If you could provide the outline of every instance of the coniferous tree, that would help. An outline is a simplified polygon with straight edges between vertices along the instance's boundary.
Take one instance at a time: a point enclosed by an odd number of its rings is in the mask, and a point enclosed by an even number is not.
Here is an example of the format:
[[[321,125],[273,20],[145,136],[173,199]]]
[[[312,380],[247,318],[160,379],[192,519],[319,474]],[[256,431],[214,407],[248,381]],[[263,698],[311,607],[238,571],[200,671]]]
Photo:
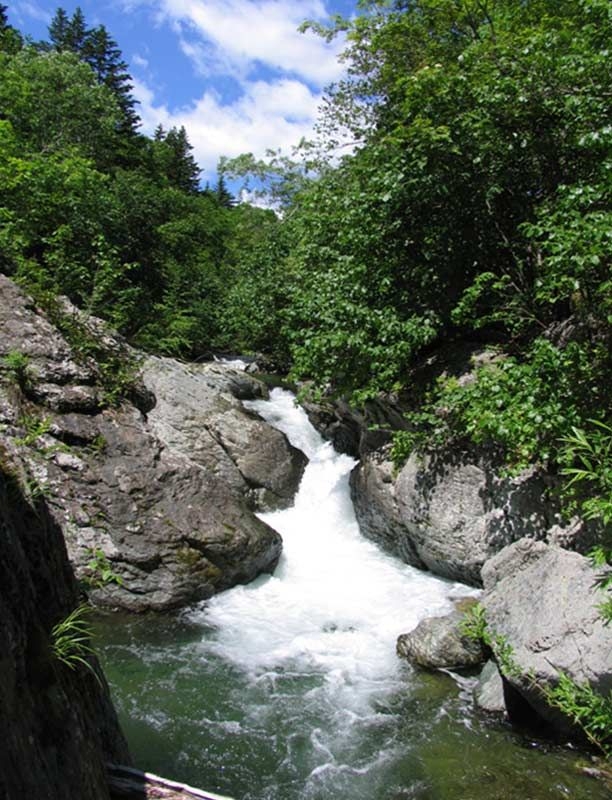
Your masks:
[[[179,130],[175,126],[166,132],[161,123],[156,129],[154,135],[154,158],[157,170],[165,177],[172,186],[190,194],[199,194],[199,178],[201,170],[192,154],[193,147],[189,142],[186,130],[183,125]]]
[[[116,42],[110,35],[103,24],[88,32],[83,47],[83,58],[93,69],[100,83],[106,86],[112,91],[117,100],[123,116],[122,132],[134,134],[139,124],[139,118],[135,110],[136,102],[131,93],[132,85],[127,63],[123,60],[121,52]]]
[[[0,51],[10,53],[15,53],[21,49],[23,42],[21,34],[8,23],[7,6],[0,4]]]
[[[48,28],[50,41],[52,48],[60,52],[68,49],[68,31],[70,24],[70,20],[65,10],[60,7],[57,10]]]
[[[73,15],[68,24],[66,32],[66,48],[80,55],[84,53],[85,49],[90,33],[87,29],[83,12],[81,8],[77,7]]]
[[[189,141],[185,127],[182,125],[180,129],[173,128],[169,133],[166,140],[170,145],[175,155],[176,172],[175,177],[177,187],[182,189],[190,193],[197,193],[199,189],[199,178],[201,170],[192,154],[193,148]]]
[[[117,101],[122,113],[120,132],[129,135],[135,134],[140,120],[135,110],[136,102],[131,94],[132,84],[127,65],[116,42],[110,35],[104,24],[92,29],[87,28],[82,9],[78,6],[71,18],[63,8],[58,9],[49,27],[49,35],[52,47],[56,50],[73,52],[82,60],[91,66],[99,82],[111,90]]]
[[[226,182],[224,176],[220,175],[217,182],[214,193],[218,203],[225,208],[231,208],[236,205],[236,201],[234,197],[227,188]]]

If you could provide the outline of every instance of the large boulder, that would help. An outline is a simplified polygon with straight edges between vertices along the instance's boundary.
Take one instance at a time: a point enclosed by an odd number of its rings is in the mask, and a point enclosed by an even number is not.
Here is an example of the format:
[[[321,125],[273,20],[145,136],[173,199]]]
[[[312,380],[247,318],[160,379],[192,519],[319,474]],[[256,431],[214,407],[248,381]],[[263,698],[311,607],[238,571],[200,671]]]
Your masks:
[[[136,611],[170,608],[207,598],[214,593],[273,569],[281,552],[281,537],[252,513],[257,504],[267,507],[288,504],[300,478],[305,459],[282,435],[243,409],[239,398],[261,396],[267,391],[260,382],[227,366],[210,364],[188,366],[169,359],[150,359],[141,364],[141,379],[131,381],[125,401],[113,408],[98,363],[83,356],[11,281],[0,275],[0,355],[21,353],[28,359],[26,379],[17,380],[8,368],[0,369],[0,420],[8,452],[24,459],[32,492],[46,495],[55,521],[62,529],[77,576],[88,583],[92,598],[98,603]],[[116,355],[137,358],[121,340],[95,329],[101,327],[68,306],[65,313],[103,340],[102,346]]]
[[[156,395],[156,405],[148,415],[149,424],[157,436],[171,449],[186,456],[206,469],[210,469],[238,496],[243,497],[258,510],[270,510],[290,506],[299,485],[307,460],[303,453],[290,445],[285,436],[242,406],[241,400],[261,399],[268,395],[265,385],[249,375],[222,364],[184,365],[172,359],[148,358],[143,365],[143,379]]]
[[[562,733],[570,734],[575,732],[572,721],[546,702],[545,692],[558,684],[560,672],[579,684],[588,683],[597,692],[605,695],[612,691],[612,628],[604,624],[597,607],[604,597],[597,586],[599,575],[588,559],[577,553],[524,538],[506,548],[488,562],[483,571],[485,592],[483,598],[489,630],[509,646],[512,669],[503,668],[508,710],[512,718],[515,708],[522,718],[530,711]],[[513,703],[514,693],[525,702],[521,705]]]
[[[515,477],[504,476],[492,457],[485,451],[449,448],[435,454],[413,454],[399,471],[394,470],[387,448],[366,455],[351,475],[351,487],[358,520],[365,535],[377,541],[412,565],[427,568],[440,575],[474,585],[482,585],[481,571],[485,562],[506,546],[523,537],[559,542],[570,547],[586,549],[592,541],[581,524],[564,522],[552,497],[556,479],[534,468],[527,470]]]

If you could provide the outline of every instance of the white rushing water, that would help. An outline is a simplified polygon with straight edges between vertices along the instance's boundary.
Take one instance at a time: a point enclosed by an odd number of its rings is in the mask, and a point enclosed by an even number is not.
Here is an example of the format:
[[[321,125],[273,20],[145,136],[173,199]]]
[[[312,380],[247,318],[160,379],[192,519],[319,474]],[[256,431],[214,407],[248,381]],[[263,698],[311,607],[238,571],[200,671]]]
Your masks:
[[[450,610],[452,597],[474,593],[466,587],[448,583],[413,569],[388,556],[360,536],[349,497],[348,476],[354,462],[323,443],[289,393],[274,391],[270,402],[248,404],[280,428],[311,459],[293,508],[263,517],[284,535],[284,554],[275,574],[226,592],[177,617],[137,617],[118,625],[114,618],[105,622],[104,646],[98,644],[131,751],[141,767],[240,800],[488,800],[492,797],[514,800],[602,799],[607,790],[578,775],[573,762],[512,741],[508,729],[492,727],[470,714],[470,683],[443,675],[416,672],[395,656],[395,636],[414,627],[422,617]]]
[[[270,725],[270,715],[283,714],[290,719],[278,724],[301,740],[300,748],[310,773],[300,796],[319,796],[314,789],[328,773],[369,771],[376,760],[385,757],[380,752],[360,753],[359,741],[364,730],[381,723],[385,698],[400,689],[399,676],[400,665],[395,652],[396,636],[413,628],[425,617],[451,611],[453,598],[471,593],[467,587],[446,582],[401,563],[361,536],[350,499],[349,474],[356,461],[337,452],[317,434],[290,392],[274,388],[269,401],[253,401],[245,404],[287,435],[290,441],[307,455],[309,462],[292,508],[260,516],[283,535],[284,552],[274,576],[263,576],[253,583],[221,593],[192,615],[192,619],[213,627],[216,633],[202,644],[205,654],[213,654],[243,671],[255,692],[253,699],[244,694],[246,720],[241,725]]]

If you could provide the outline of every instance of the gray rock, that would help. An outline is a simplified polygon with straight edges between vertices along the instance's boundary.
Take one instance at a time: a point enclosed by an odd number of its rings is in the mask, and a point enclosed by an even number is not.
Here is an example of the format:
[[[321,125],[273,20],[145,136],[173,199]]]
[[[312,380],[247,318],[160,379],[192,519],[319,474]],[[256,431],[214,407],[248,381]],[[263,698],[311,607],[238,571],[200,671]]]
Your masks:
[[[187,456],[205,468],[212,468],[239,497],[247,497],[256,508],[263,510],[285,507],[291,504],[307,462],[303,453],[291,446],[283,434],[243,408],[241,399],[258,399],[267,394],[266,387],[259,381],[230,367],[215,363],[185,366],[170,359],[150,358],[144,363],[144,378],[155,394],[158,403],[147,418],[152,429],[168,447]]]
[[[383,395],[379,398],[369,400],[358,410],[339,397],[333,400],[325,399],[318,403],[306,402],[302,404],[311,422],[323,437],[332,442],[336,449],[353,457],[359,458],[388,444],[391,440],[393,431],[404,428],[406,424],[402,411],[395,396],[391,395]]]
[[[477,683],[473,691],[474,700],[477,706],[488,713],[506,714],[506,708],[504,694],[503,681],[495,661],[490,660],[484,666]]]
[[[536,539],[563,538],[563,532],[574,524],[564,522],[551,496],[555,479],[532,468],[513,478],[500,476],[498,468],[485,452],[448,449],[435,455],[412,455],[396,476],[385,450],[366,455],[351,477],[351,487],[357,515],[362,531],[411,564],[427,568],[440,575],[474,585],[481,585],[481,570],[486,561],[510,543],[526,536]],[[565,540],[577,548],[591,540],[581,527]]]
[[[462,668],[474,666],[483,662],[486,656],[480,643],[462,635],[460,628],[463,614],[454,612],[443,617],[426,618],[420,622],[414,630],[399,637],[397,641],[397,654],[414,664],[427,669],[454,668]]]
[[[111,702],[108,687],[94,655],[87,655],[90,669],[80,664],[73,670],[53,655],[51,630],[78,604],[78,589],[68,562],[62,534],[43,499],[28,502],[19,476],[27,475],[28,466],[13,458],[0,444],[0,728],[2,735],[0,754],[0,796],[5,800],[86,798],[90,800],[109,800],[105,768],[108,761],[130,764],[130,757]]]
[[[556,685],[560,671],[578,683],[588,682],[597,692],[606,694],[612,690],[612,627],[604,625],[597,608],[603,596],[596,586],[598,574],[587,559],[580,554],[524,538],[506,548],[487,563],[483,571],[485,590],[483,601],[490,630],[502,636],[512,649],[512,658],[520,671],[505,675],[505,680],[523,699],[534,713],[566,735],[575,732],[571,721],[545,702],[542,690]]]
[[[28,354],[30,379],[26,394],[0,369],[0,418],[9,455],[23,457],[32,491],[48,498],[54,519],[63,531],[70,558],[80,579],[90,583],[91,598],[99,604],[137,611],[171,608],[207,598],[214,593],[273,569],[281,552],[280,536],[251,512],[256,499],[267,506],[289,504],[304,469],[305,457],[289,445],[284,436],[243,408],[238,397],[265,397],[264,384],[223,364],[188,366],[169,359],[148,359],[142,366],[142,380],[135,382],[138,405],[125,401],[120,408],[103,408],[85,399],[103,397],[95,362],[78,363],[68,343],[12,282],[0,275],[0,356],[14,350]],[[108,334],[100,322],[80,315],[78,321],[103,339],[108,351],[126,352],[125,342]],[[90,565],[94,552],[102,551],[118,581],[101,588]],[[26,419],[44,421],[45,433],[26,445]],[[80,314],[67,304],[66,313]]]
[[[387,550],[402,558],[405,562],[417,567],[424,568],[425,564],[418,554],[417,549],[411,537],[407,533],[406,527],[399,508],[396,495],[394,467],[388,457],[388,451],[384,450],[366,455],[353,470],[350,477],[351,493],[356,514],[361,530],[364,534],[383,546]]]

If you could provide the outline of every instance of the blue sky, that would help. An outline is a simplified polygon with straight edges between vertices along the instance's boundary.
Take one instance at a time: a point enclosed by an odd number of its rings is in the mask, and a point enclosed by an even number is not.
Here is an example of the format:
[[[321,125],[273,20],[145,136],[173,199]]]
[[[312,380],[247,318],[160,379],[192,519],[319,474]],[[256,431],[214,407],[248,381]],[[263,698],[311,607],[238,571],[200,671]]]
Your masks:
[[[48,0],[5,0],[11,24],[35,39],[47,39],[47,26],[59,4],[70,14],[80,5],[90,26],[104,24],[117,42],[130,69],[144,132],[151,133],[157,124],[185,126],[205,180],[213,178],[218,157],[250,152],[260,157],[267,148],[287,151],[311,130],[324,87],[342,75],[342,65],[336,60],[343,42],[327,43],[312,33],[301,34],[296,29],[305,18],[325,21],[334,13],[350,16],[356,12],[357,0],[153,0],[83,0],[74,3]]]

